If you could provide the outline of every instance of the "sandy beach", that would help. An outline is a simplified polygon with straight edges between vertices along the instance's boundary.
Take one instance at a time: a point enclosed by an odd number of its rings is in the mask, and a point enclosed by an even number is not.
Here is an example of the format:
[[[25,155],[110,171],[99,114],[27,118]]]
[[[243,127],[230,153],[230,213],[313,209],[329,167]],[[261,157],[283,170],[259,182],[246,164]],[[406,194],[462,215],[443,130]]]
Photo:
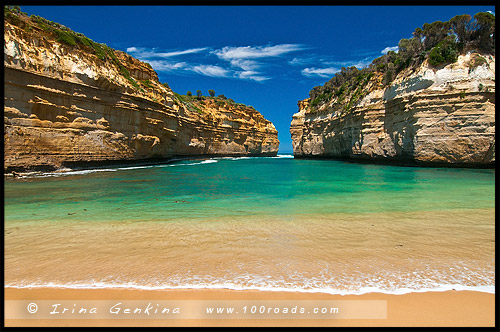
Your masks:
[[[53,288],[5,288],[6,312],[4,324],[8,327],[21,326],[214,326],[361,326],[369,327],[374,326],[410,327],[414,326],[495,327],[495,295],[490,293],[467,291],[458,291],[411,293],[399,295],[391,295],[379,293],[369,293],[361,295],[334,295],[322,293],[311,293],[260,291],[241,291],[221,289],[215,290],[146,290],[124,289],[75,289]],[[362,302],[368,300],[382,300],[387,302],[387,319],[381,319],[45,319],[41,320],[31,319],[9,319],[9,303],[13,300],[39,301],[48,300],[72,300],[76,301],[109,300],[131,301],[136,300],[157,301],[162,300],[183,301],[187,300],[200,301],[216,301],[220,300],[235,301],[254,301],[285,300],[289,303],[301,305],[302,301],[353,300]]]

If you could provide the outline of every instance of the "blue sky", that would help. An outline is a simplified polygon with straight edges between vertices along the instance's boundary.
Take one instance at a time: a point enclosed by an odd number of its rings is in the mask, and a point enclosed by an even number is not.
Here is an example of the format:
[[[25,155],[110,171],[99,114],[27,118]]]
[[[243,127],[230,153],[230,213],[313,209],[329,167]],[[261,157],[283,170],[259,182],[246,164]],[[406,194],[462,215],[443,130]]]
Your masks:
[[[41,16],[64,25],[77,32],[81,32],[93,40],[123,51],[151,64],[158,74],[161,82],[167,82],[174,91],[181,94],[201,90],[204,95],[208,95],[208,90],[213,89],[217,95],[222,94],[238,102],[253,106],[275,125],[279,133],[280,153],[292,152],[289,130],[292,114],[298,111],[297,102],[308,97],[309,91],[315,86],[325,84],[341,67],[356,66],[361,69],[389,49],[396,47],[401,38],[411,38],[415,28],[438,20],[445,21],[459,14],[475,14],[481,11],[495,11],[495,6],[20,6],[24,12]]]

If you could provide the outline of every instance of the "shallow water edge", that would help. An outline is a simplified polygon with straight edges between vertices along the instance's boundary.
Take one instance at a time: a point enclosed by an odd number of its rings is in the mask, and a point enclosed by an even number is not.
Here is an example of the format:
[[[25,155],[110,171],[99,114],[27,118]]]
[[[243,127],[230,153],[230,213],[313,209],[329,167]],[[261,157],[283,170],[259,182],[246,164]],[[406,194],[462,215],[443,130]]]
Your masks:
[[[15,177],[20,174],[33,173],[62,172],[69,170],[84,170],[97,169],[111,167],[134,166],[147,166],[167,164],[179,160],[194,160],[218,158],[231,157],[276,157],[278,153],[263,153],[261,154],[212,154],[190,155],[176,155],[169,157],[161,157],[127,160],[128,159],[93,161],[84,161],[64,162],[60,168],[50,165],[39,165],[27,168],[25,167],[8,167],[4,169],[4,176],[11,177]]]
[[[489,163],[453,163],[431,162],[426,162],[420,161],[410,158],[370,158],[362,157],[356,158],[325,155],[293,155],[294,159],[313,160],[331,160],[357,164],[388,165],[389,166],[415,167],[432,168],[460,168],[483,169],[496,169],[496,161]]]

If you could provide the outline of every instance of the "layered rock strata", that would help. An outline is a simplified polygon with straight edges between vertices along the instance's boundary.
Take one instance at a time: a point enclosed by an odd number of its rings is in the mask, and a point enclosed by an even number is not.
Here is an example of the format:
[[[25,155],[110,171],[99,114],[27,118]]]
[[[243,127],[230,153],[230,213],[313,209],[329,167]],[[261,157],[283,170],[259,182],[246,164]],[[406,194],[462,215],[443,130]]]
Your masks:
[[[273,156],[277,154],[279,143],[274,125],[253,108],[241,104],[217,102],[207,97],[192,107],[184,102],[165,84],[160,84],[156,73],[150,65],[137,60],[125,53],[107,48],[108,57],[100,57],[89,49],[78,45],[68,45],[58,41],[26,17],[21,16],[15,24],[5,21],[4,32],[4,93],[4,171],[36,169],[55,169],[74,164],[144,160],[155,158],[163,159],[178,156],[211,155],[242,155]]]
[[[292,138],[295,157],[318,157],[401,164],[492,167],[495,162],[495,57],[490,55],[485,55],[486,63],[476,67],[471,67],[471,59],[478,54],[471,53],[459,56],[457,62],[438,69],[432,67],[425,61],[418,69],[411,73],[402,73],[385,89],[377,88],[375,75],[366,87],[370,92],[346,113],[332,112],[332,106],[327,103],[313,112],[310,103],[310,98],[298,102],[299,112],[293,115],[290,131]]]

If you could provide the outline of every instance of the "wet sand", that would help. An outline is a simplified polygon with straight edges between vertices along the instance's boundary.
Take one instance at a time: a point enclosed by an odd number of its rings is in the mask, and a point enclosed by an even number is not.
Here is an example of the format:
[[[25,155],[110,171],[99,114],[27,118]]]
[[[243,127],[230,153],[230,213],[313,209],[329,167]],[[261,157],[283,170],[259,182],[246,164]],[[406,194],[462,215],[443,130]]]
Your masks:
[[[204,300],[246,300],[251,301],[284,300],[299,304],[305,300],[387,300],[387,319],[175,319],[164,319],[160,320],[144,319],[48,319],[41,320],[25,319],[11,319],[6,315],[4,323],[6,327],[23,326],[189,326],[235,326],[239,327],[258,326],[360,326],[373,327],[378,326],[411,327],[418,326],[483,327],[495,327],[495,294],[470,291],[458,291],[411,293],[399,295],[391,295],[379,293],[371,293],[360,295],[336,295],[321,293],[280,292],[270,291],[241,291],[221,289],[204,290],[180,289],[168,290],[103,289],[27,288],[5,288],[5,300],[144,300]]]

